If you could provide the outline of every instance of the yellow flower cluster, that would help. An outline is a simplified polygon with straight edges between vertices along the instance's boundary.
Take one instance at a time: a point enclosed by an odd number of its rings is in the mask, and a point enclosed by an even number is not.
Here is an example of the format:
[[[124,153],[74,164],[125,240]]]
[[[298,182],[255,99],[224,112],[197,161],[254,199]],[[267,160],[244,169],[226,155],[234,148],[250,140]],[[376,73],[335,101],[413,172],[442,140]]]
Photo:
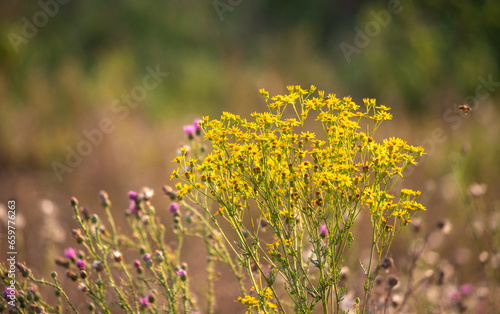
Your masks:
[[[260,299],[263,300],[261,307],[259,300],[252,296],[247,295],[243,297],[238,297],[238,301],[247,307],[248,311],[246,313],[250,313],[254,312],[259,313],[270,313],[270,309],[273,313],[276,308],[277,310],[277,305],[271,302],[272,298],[272,291],[269,287],[265,287],[267,288],[261,290],[259,294],[260,294]]]
[[[204,208],[214,221],[217,215],[227,220],[240,239],[232,250],[243,260],[251,260],[247,264],[250,277],[255,278],[250,264],[259,265],[263,259],[285,278],[287,293],[296,296],[295,304],[297,312],[310,306],[303,303],[308,297],[302,287],[307,286],[312,293],[326,292],[325,287],[316,289],[306,276],[302,260],[305,241],[312,243],[316,258],[310,262],[321,270],[322,274],[332,273],[342,267],[343,258],[339,258],[349,249],[353,240],[352,228],[359,213],[363,210],[369,215],[373,229],[372,250],[376,249],[379,262],[384,250],[388,250],[394,238],[418,211],[426,208],[415,200],[421,193],[406,188],[393,195],[393,187],[408,165],[417,165],[417,158],[424,154],[423,148],[412,146],[399,138],[391,137],[378,142],[374,138],[374,133],[383,121],[392,119],[390,108],[377,104],[374,99],[363,99],[363,108],[355,104],[350,97],[339,98],[335,95],[316,90],[314,86],[304,89],[299,86],[287,86],[289,94],[272,96],[263,89],[259,90],[268,105],[268,112],[254,112],[249,119],[224,111],[219,120],[205,117],[198,124],[212,147],[211,153],[196,154],[196,149],[183,148],[174,160],[179,166],[171,176],[182,181],[176,184],[178,196]],[[274,278],[267,277],[258,266],[259,273],[272,288],[259,289],[256,297],[247,295],[238,299],[251,312],[269,312],[277,306],[270,302]],[[273,236],[267,250],[261,245],[260,230],[270,228]],[[207,198],[217,203],[219,209],[214,212]],[[259,207],[257,224],[251,207]],[[277,305],[282,309],[282,303],[276,298]],[[258,289],[256,281],[252,279],[254,287]],[[249,228],[248,219],[253,223]]]
[[[349,197],[358,204],[367,203],[372,213],[387,211],[386,216],[394,215],[408,220],[409,216],[400,212],[399,207],[406,211],[424,209],[420,204],[407,200],[399,206],[388,200],[392,197],[380,195],[380,185],[402,174],[404,168],[410,164],[416,164],[415,158],[423,154],[423,148],[409,145],[401,139],[392,137],[377,144],[371,136],[382,120],[392,119],[388,107],[376,104],[375,99],[363,99],[367,111],[358,111],[359,107],[348,97],[341,99],[332,94],[324,97],[324,91],[319,91],[319,97],[311,96],[316,87],[305,90],[298,86],[288,86],[290,93],[269,98],[269,93],[262,89],[261,93],[268,103],[269,112],[251,114],[253,122],[225,111],[219,120],[212,120],[205,116],[200,124],[205,134],[205,139],[212,143],[213,150],[200,164],[197,160],[187,159],[185,152],[174,160],[184,168],[186,180],[192,187],[197,183],[197,189],[205,188],[220,205],[230,211],[247,206],[248,199],[255,199],[264,212],[282,213],[282,219],[291,218],[296,209],[310,208],[313,204],[330,210],[333,204],[324,204],[325,194],[329,193],[335,197]],[[304,130],[305,119],[312,113],[321,124],[322,134]],[[178,188],[181,196],[192,192],[188,185]],[[403,190],[400,196],[416,196],[417,191]],[[362,131],[361,118],[366,119],[366,125]],[[171,177],[180,177],[178,169]],[[295,118],[283,118],[291,115],[295,114]],[[270,215],[275,218],[281,215]]]

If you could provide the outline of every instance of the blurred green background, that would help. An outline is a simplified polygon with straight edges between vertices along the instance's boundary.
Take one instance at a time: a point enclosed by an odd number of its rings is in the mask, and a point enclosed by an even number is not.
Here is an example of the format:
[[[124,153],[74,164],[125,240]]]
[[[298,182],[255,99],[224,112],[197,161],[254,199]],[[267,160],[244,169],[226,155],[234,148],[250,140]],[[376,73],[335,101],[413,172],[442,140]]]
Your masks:
[[[498,181],[500,152],[497,101],[500,96],[500,2],[494,0],[472,1],[294,1],[230,0],[202,1],[69,1],[65,4],[54,1],[0,1],[0,203],[13,198],[18,201],[18,213],[25,216],[24,254],[28,261],[36,260],[39,246],[59,251],[73,240],[44,234],[47,211],[42,210],[41,199],[51,199],[57,208],[50,214],[65,233],[74,225],[68,205],[70,196],[75,196],[99,213],[98,190],[108,191],[118,213],[127,206],[126,192],[150,185],[160,195],[160,187],[168,182],[177,147],[185,142],[182,126],[201,116],[217,117],[224,110],[247,116],[266,107],[257,89],[265,88],[272,94],[285,92],[287,84],[315,85],[329,93],[351,97],[360,104],[363,97],[374,98],[393,109],[394,119],[382,128],[380,136],[397,136],[425,147],[428,153],[417,170],[405,179],[405,184],[424,191],[424,199],[430,210],[422,217],[427,220],[451,219],[459,229],[466,225],[460,212],[461,200],[451,169],[459,157],[466,184],[474,182],[486,183],[485,208],[491,208],[500,190]],[[96,145],[59,179],[54,170],[54,162],[67,166],[68,148],[76,150],[85,137],[84,131],[96,130],[104,119],[115,127]],[[152,69],[158,68],[169,74],[124,116],[123,95],[130,95]],[[457,109],[464,101],[474,108],[467,117]],[[35,263],[35,271],[42,273],[52,267]],[[488,95],[476,102],[469,102],[478,91]],[[167,206],[167,200],[159,199],[157,207]],[[472,241],[465,240],[456,246],[471,246]],[[347,57],[342,47],[354,49]],[[487,87],[483,81],[492,81]]]

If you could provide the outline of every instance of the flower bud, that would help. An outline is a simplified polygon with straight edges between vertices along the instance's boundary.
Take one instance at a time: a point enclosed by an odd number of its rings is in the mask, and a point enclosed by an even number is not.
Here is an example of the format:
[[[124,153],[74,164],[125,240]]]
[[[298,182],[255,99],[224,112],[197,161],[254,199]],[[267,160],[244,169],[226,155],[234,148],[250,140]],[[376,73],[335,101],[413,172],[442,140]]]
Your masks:
[[[24,264],[17,262],[15,265],[16,267],[21,273],[23,277],[27,277],[29,276],[31,272]]]
[[[111,205],[111,201],[110,203],[109,197],[106,191],[102,190],[99,193],[99,197],[101,201],[102,206],[105,207],[110,207]]]
[[[84,239],[80,229],[72,229],[71,232],[72,236],[78,241],[76,242],[80,244],[82,243]]]
[[[186,270],[187,272],[188,264],[184,262],[182,263],[181,264],[181,269]]]
[[[72,271],[68,271],[66,274],[68,278],[69,278],[73,281],[77,281],[78,279],[78,275]]]
[[[156,263],[160,263],[164,261],[163,253],[161,251],[157,250],[155,250],[154,255],[155,261]]]
[[[70,264],[70,261],[68,259],[60,257],[58,257],[57,259],[56,257],[55,264],[61,266],[65,268],[69,268]]]
[[[88,275],[86,271],[85,270],[81,270],[80,273],[80,278],[85,279],[89,276]]]
[[[148,297],[148,299],[150,303],[154,303],[155,301],[155,295],[154,293],[150,293]]]
[[[152,268],[153,262],[153,261],[150,254],[148,253],[147,253],[143,255],[143,259],[146,264],[146,267],[150,268],[151,266]]]
[[[135,260],[133,263],[134,268],[136,268],[138,274],[141,274],[143,270],[142,269],[141,262],[139,260]]]
[[[89,220],[90,218],[90,212],[88,208],[84,206],[85,207],[79,207],[79,210],[84,219],[85,220]]]

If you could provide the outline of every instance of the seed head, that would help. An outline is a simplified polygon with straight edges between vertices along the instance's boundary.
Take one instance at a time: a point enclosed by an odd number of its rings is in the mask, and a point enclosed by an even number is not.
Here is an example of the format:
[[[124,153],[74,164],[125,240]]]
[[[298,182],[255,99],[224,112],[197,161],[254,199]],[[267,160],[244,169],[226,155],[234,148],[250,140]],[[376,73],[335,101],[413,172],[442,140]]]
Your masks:
[[[381,267],[384,269],[388,269],[394,266],[394,260],[388,256],[381,261],[380,266]]]
[[[123,258],[121,252],[117,251],[114,251],[112,254],[113,258],[115,262],[119,262],[123,260]]]
[[[443,285],[444,281],[445,274],[443,270],[439,269],[435,272],[437,272],[437,285]]]
[[[484,182],[483,184],[474,183],[469,186],[469,192],[471,196],[475,197],[479,197],[485,194],[487,190],[487,186]]]
[[[264,230],[265,230],[265,228],[269,225],[267,221],[265,220],[267,219],[262,218],[260,221],[260,228]]]
[[[452,228],[451,223],[448,222],[443,220],[439,220],[436,225],[437,229],[442,231],[444,234],[448,234],[451,230]]]
[[[387,283],[390,289],[394,288],[399,282],[399,281],[396,277],[392,276],[388,278]]]
[[[79,283],[78,286],[78,290],[79,290],[85,293],[85,292],[89,291],[88,290],[87,286],[83,283]]]
[[[104,266],[102,262],[98,260],[95,260],[92,264],[92,268],[98,272],[102,272],[100,271],[104,270]]]
[[[147,201],[151,200],[154,194],[154,190],[148,187],[143,187],[141,191],[138,195],[138,199],[141,200]]]

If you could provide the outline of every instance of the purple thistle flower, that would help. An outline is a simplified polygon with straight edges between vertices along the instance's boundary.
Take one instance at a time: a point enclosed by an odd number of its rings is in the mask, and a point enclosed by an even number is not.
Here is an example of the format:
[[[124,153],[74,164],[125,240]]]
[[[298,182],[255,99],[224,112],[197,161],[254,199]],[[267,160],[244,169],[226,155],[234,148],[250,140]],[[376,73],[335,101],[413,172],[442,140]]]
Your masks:
[[[137,203],[136,200],[134,200],[130,199],[129,209],[131,213],[136,214],[140,212],[140,207]]]
[[[138,274],[141,274],[143,271],[140,260],[136,259],[133,263],[133,265],[136,270]]]
[[[15,296],[15,290],[9,287],[7,287],[4,292],[3,297],[7,302],[11,301],[15,297],[10,298],[12,297],[10,296]]]
[[[128,194],[128,196],[130,200],[135,200],[133,201],[137,200],[137,196],[138,196],[137,192],[133,191],[129,191]]]
[[[193,125],[187,125],[183,127],[184,132],[187,134],[192,136],[195,132],[196,131],[196,127]]]
[[[176,274],[179,276],[181,281],[186,281],[187,279],[187,271],[185,269],[181,268],[177,270],[176,269]]]
[[[151,268],[153,264],[153,261],[151,255],[152,254],[146,253],[143,255],[143,259],[146,264],[146,267]]]
[[[85,267],[85,262],[83,260],[79,259],[76,261],[76,265],[79,269],[83,270]]]
[[[471,284],[464,284],[459,288],[460,294],[466,296],[464,295],[468,295],[472,292],[473,288],[473,285]]]
[[[451,300],[456,302],[456,301],[460,300],[461,296],[460,292],[458,291],[453,291],[455,292],[451,293],[450,298]]]
[[[328,232],[328,230],[326,224],[322,224],[320,227],[320,234],[322,238],[326,237],[326,236]]]
[[[67,248],[64,252],[65,257],[66,257],[73,260],[76,258],[76,253],[75,249],[74,249],[70,247],[71,248]]]
[[[173,214],[177,213],[180,208],[180,205],[178,203],[174,202],[169,206],[169,212]]]
[[[148,297],[147,296],[145,297],[139,298],[139,301],[141,308],[147,308],[152,304],[149,301]]]
[[[186,271],[185,270],[181,268],[182,269],[177,270],[176,273],[176,274],[180,276],[184,276],[186,275]]]

